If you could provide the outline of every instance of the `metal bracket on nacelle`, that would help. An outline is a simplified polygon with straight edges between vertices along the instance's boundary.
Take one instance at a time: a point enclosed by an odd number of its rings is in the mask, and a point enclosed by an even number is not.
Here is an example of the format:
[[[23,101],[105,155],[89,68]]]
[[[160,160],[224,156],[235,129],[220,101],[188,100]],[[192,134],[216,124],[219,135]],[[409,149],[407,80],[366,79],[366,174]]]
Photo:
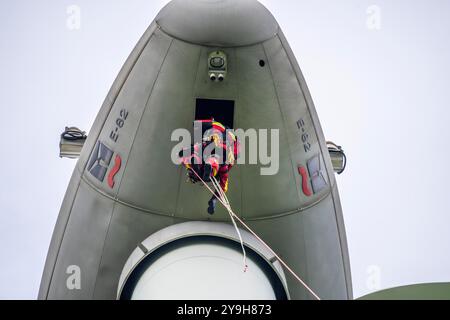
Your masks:
[[[339,146],[332,142],[328,141],[326,142],[334,170],[337,174],[342,174],[345,170],[347,162],[347,159],[345,154],[341,146]]]
[[[79,158],[82,149],[85,142],[87,138],[86,132],[82,131],[76,127],[66,127],[64,132],[61,134],[60,145],[60,152],[59,156],[62,158],[68,158],[75,159]]]

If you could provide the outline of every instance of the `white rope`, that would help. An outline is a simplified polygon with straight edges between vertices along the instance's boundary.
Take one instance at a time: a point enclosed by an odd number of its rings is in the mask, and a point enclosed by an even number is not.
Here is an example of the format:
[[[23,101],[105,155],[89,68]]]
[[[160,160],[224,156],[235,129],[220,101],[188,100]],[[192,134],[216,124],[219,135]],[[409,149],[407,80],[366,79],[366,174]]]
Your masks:
[[[277,259],[291,274],[294,278],[304,286],[315,299],[321,300],[319,296],[289,267],[284,261],[281,257],[279,257],[271,247],[263,240],[246,224],[233,212],[230,206],[225,203],[226,202],[219,198],[218,199],[227,210],[229,209],[229,213],[237,220],[254,236],[274,255]],[[194,170],[190,169],[212,194],[215,195],[215,193],[208,185]]]
[[[232,210],[227,197],[225,193],[218,182],[215,178],[216,177],[211,177],[211,180],[216,191],[220,197],[222,201],[221,201],[225,206],[226,209],[230,216],[231,220],[238,235],[240,242],[243,254],[243,261],[244,271],[245,273],[248,269],[246,250],[245,251],[244,243],[242,238],[241,233],[236,223],[232,213]]]

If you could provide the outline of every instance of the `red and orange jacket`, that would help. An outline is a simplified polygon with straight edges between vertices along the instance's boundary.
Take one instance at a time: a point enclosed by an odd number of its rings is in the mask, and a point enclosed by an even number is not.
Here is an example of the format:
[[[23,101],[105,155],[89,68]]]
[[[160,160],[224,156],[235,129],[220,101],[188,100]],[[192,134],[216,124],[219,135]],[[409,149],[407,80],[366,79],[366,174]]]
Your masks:
[[[197,143],[192,146],[189,154],[182,159],[182,164],[189,169],[193,169],[193,164],[202,165],[205,163],[211,164],[213,176],[218,178],[221,187],[224,192],[227,192],[228,188],[228,184],[229,172],[233,166],[239,154],[239,145],[235,136],[231,130],[227,130],[222,124],[211,119],[212,120],[198,120],[202,125],[202,134],[209,132],[204,138],[202,143]],[[222,148],[223,152],[226,156],[225,160],[221,162],[220,158],[213,156],[215,155],[209,156],[203,163],[201,156],[200,148],[204,148],[211,143],[215,143],[217,147]]]

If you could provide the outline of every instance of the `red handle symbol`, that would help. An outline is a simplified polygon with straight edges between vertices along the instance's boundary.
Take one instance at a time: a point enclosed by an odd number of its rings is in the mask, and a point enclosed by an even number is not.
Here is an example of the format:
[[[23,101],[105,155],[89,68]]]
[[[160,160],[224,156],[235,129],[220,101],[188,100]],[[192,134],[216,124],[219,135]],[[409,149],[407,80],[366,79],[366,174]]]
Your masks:
[[[302,190],[305,195],[309,197],[312,195],[312,191],[310,189],[308,183],[309,177],[308,179],[308,174],[305,168],[306,167],[298,167],[298,171],[302,178]]]
[[[107,179],[109,187],[112,189],[114,187],[115,183],[114,178],[116,175],[120,170],[122,161],[120,156],[118,155],[116,155],[114,165],[108,176],[108,179]]]

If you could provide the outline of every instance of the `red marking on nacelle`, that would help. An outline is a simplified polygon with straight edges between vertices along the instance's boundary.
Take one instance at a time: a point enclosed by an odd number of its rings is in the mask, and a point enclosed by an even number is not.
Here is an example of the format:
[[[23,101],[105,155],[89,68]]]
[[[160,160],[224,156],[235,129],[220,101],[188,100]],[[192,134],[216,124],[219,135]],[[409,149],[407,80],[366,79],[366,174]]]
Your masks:
[[[108,176],[108,179],[107,179],[109,187],[112,189],[114,187],[115,183],[114,178],[116,175],[120,170],[122,161],[120,156],[118,155],[116,155],[115,159],[115,163]]]
[[[302,178],[302,190],[305,195],[309,197],[312,195],[312,191],[310,189],[308,185],[308,174],[305,168],[306,167],[298,167],[298,171]]]

